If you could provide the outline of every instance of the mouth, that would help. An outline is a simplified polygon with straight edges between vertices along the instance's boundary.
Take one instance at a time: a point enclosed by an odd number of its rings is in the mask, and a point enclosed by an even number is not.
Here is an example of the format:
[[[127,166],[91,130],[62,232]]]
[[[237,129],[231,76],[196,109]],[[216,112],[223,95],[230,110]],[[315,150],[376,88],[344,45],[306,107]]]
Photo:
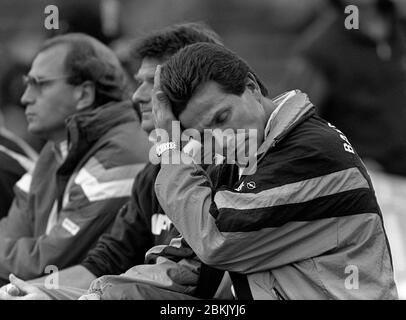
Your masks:
[[[31,113],[26,113],[26,116],[25,114],[27,121],[28,121],[32,120],[35,116],[35,114]]]
[[[140,109],[141,113],[151,113],[152,111],[152,107],[148,105],[142,104],[140,104]]]

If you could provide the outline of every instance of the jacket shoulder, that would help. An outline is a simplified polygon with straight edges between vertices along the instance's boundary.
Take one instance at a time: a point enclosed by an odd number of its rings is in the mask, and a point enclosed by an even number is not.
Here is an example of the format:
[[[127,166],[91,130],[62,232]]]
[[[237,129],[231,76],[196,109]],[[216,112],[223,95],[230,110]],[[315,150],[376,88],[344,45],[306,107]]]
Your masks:
[[[318,116],[314,114],[297,126],[282,139],[276,143],[274,147],[268,151],[262,163],[259,164],[257,172],[264,173],[268,173],[272,175],[270,179],[276,185],[280,185],[321,176],[355,167],[362,168],[363,166],[361,161],[347,138],[341,131]]]
[[[88,157],[91,153],[108,168],[123,165],[144,163],[148,162],[148,157],[150,146],[147,135],[146,135],[137,122],[129,122],[117,126],[108,131],[105,135],[101,137],[97,143],[93,147],[93,152],[89,150]]]

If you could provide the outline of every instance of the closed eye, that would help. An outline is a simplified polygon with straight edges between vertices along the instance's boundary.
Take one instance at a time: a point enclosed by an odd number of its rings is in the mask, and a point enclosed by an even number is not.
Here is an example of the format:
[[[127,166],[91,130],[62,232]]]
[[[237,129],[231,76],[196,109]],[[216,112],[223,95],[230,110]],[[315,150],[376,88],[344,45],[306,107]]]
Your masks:
[[[213,125],[221,125],[227,122],[229,119],[231,115],[231,109],[227,109],[220,112],[215,116],[213,121]]]

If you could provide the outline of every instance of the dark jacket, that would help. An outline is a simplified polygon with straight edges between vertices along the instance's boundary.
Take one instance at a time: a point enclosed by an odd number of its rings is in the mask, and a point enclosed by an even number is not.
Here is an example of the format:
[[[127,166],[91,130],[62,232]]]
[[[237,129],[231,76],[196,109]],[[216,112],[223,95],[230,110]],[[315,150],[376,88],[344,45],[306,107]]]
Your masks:
[[[270,124],[270,131],[258,152],[257,171],[253,174],[239,176],[237,166],[225,164],[219,167],[217,178],[209,177],[200,166],[192,164],[163,164],[156,180],[155,190],[161,205],[183,237],[200,259],[208,265],[229,272],[238,299],[393,299],[398,297],[393,275],[392,260],[380,210],[367,171],[346,137],[339,130],[316,115],[313,107],[305,94],[298,91],[283,104]],[[280,105],[283,96],[276,99],[275,103]]]

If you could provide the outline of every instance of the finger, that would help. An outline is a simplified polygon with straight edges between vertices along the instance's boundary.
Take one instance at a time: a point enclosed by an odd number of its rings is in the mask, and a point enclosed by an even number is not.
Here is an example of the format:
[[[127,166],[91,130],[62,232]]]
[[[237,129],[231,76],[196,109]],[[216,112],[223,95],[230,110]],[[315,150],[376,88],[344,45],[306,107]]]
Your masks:
[[[11,274],[10,273],[9,279],[11,284],[15,285],[20,291],[27,292],[32,286],[26,282],[16,277],[15,275]]]
[[[155,126],[156,126],[159,121],[158,116],[159,110],[159,106],[157,102],[155,100],[153,96],[153,98],[152,115]]]
[[[161,90],[160,79],[161,69],[161,65],[157,65],[157,67],[155,71],[154,79],[154,83],[153,90],[155,93]]]
[[[19,296],[21,292],[19,288],[13,284],[11,283],[10,283],[6,286],[5,290],[9,295],[14,296]]]
[[[153,99],[152,108],[154,114],[155,112],[155,115],[158,121],[160,121],[164,119],[162,118],[167,118],[174,119],[173,110],[172,112],[171,104],[168,98],[163,91],[158,91],[153,94],[152,101]]]

